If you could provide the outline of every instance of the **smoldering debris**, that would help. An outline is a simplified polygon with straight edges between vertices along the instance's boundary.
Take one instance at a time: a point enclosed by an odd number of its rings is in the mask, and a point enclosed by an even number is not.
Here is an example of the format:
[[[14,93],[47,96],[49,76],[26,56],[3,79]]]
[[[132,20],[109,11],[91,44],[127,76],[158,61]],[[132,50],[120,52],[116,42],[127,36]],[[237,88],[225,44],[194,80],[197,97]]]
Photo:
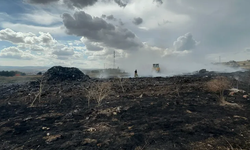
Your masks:
[[[43,79],[47,82],[55,82],[72,81],[79,81],[83,82],[88,80],[91,78],[87,75],[86,75],[77,68],[72,67],[70,67],[55,66],[51,68],[43,75]]]

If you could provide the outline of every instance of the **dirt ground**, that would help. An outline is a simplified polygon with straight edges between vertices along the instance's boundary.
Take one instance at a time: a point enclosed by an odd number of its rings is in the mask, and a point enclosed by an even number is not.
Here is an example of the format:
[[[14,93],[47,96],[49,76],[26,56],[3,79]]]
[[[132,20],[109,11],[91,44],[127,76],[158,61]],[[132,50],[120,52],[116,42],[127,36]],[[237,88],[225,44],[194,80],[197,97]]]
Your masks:
[[[0,84],[16,83],[20,83],[27,82],[32,80],[36,80],[42,77],[39,75],[27,75],[25,76],[18,76],[8,77],[0,76]]]
[[[232,96],[228,95],[228,91],[225,92],[226,100],[232,103],[237,103],[240,107],[223,106],[219,105],[216,94],[208,92],[204,87],[205,83],[217,75],[206,75],[198,76],[193,75],[189,76],[180,76],[164,78],[160,77],[156,78],[103,79],[91,79],[90,81],[81,83],[77,82],[66,82],[55,84],[49,84],[43,83],[43,88],[40,100],[33,101],[39,92],[40,85],[39,82],[32,82],[23,84],[5,85],[0,85],[0,150],[56,150],[60,149],[91,150],[105,149],[110,150],[216,150],[250,150],[250,102],[249,98],[242,98],[246,93],[236,93]],[[91,86],[102,82],[106,82],[110,83],[112,92],[103,100],[100,106],[92,99],[88,107],[87,93]],[[241,81],[238,84],[239,88],[248,92],[248,81],[240,77]],[[234,75],[228,73],[227,77],[233,77]],[[244,75],[239,72],[237,76]],[[35,104],[31,107],[32,101]],[[233,83],[235,86],[235,79]]]

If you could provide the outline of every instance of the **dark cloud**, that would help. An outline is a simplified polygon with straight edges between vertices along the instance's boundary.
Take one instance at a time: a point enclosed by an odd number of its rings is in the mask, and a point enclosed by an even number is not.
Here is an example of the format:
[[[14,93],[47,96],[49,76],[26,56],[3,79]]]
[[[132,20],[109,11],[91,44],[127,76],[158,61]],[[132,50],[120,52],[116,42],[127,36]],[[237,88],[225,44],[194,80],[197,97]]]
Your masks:
[[[104,49],[95,43],[93,43],[87,40],[82,38],[81,41],[85,44],[86,48],[90,51],[100,51]]]
[[[103,14],[101,17],[104,18],[108,17],[107,16]]]
[[[94,5],[98,0],[63,0],[63,3],[68,6],[68,7],[73,9],[74,8],[83,8],[85,7]],[[55,2],[59,2],[59,0],[26,0],[26,2],[33,4],[47,4]]]
[[[154,2],[156,2],[160,4],[163,4],[163,1],[161,0],[154,0]]]
[[[142,46],[142,44],[139,40],[135,35],[135,34],[128,30],[129,29],[119,27],[115,27],[114,25],[108,23],[104,20],[100,18],[91,16],[82,11],[78,12],[76,12],[72,17],[70,14],[66,13],[63,14],[63,21],[64,25],[66,28],[66,33],[71,35],[82,36],[86,38],[92,42],[98,42],[106,46],[121,49],[135,49],[141,46]]]
[[[119,0],[113,0],[121,7],[126,7],[127,3],[123,2],[125,1]]]
[[[138,18],[134,18],[133,23],[136,25],[141,25],[139,24],[143,23],[143,19],[139,17]]]
[[[103,48],[96,45],[90,44],[86,44],[85,42],[86,48],[90,51],[99,51],[103,50]]]
[[[26,2],[33,4],[46,4],[60,1],[58,0],[26,0]]]
[[[79,8],[83,8],[87,6],[91,6],[95,4],[98,0],[64,0],[64,3],[70,8],[75,8],[73,7]]]
[[[175,41],[173,45],[174,45],[175,49],[179,51],[187,50],[191,50],[195,48],[197,46],[198,42],[194,40],[192,34],[190,33],[186,33],[185,35],[178,37],[176,41]]]
[[[112,21],[118,21],[119,25],[121,26],[125,25],[124,24],[121,19],[118,19],[113,16],[114,15],[110,15],[108,16],[103,14],[101,17],[101,18],[106,19]]]
[[[162,23],[158,23],[158,26],[161,26],[166,24],[173,23],[171,21],[167,20],[163,20],[163,22]]]
[[[124,24],[120,18],[119,21],[120,26],[123,26]]]
[[[121,7],[126,7],[127,3],[127,1],[121,0],[63,0],[63,3],[68,6],[68,7],[73,9],[74,8],[83,8],[85,7],[94,5],[95,3],[99,1],[108,2],[113,1],[119,5]],[[28,3],[33,4],[47,4],[55,2],[59,2],[59,0],[24,0]]]
[[[173,23],[171,21],[167,20],[163,20],[163,24]]]
[[[116,18],[112,15],[110,15],[106,17],[108,20],[112,20],[116,21]]]
[[[246,48],[245,50],[246,52],[250,52],[250,48]]]

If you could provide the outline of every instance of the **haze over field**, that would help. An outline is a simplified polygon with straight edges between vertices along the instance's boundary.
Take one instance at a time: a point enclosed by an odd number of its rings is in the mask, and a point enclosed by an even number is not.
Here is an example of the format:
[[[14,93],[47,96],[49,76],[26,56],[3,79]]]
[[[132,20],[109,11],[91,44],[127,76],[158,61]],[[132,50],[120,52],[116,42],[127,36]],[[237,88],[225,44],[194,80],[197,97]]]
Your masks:
[[[249,59],[250,46],[249,42],[250,34],[249,30],[250,26],[249,9],[250,1],[246,0],[237,1],[235,0],[222,0],[218,1],[214,0],[207,1],[203,0],[127,0],[73,0],[17,0],[13,1],[0,1],[0,66],[53,66],[57,65],[68,66],[72,66],[86,69],[91,68],[109,68],[113,67],[113,53],[116,52],[116,65],[131,73],[138,68],[138,73],[143,76],[152,75],[152,63],[159,63],[162,70],[161,75],[171,75],[175,74],[195,71],[204,68],[217,71],[235,71],[228,68],[213,65],[210,63],[219,61],[219,56],[221,56],[221,61],[240,60],[245,60]]]

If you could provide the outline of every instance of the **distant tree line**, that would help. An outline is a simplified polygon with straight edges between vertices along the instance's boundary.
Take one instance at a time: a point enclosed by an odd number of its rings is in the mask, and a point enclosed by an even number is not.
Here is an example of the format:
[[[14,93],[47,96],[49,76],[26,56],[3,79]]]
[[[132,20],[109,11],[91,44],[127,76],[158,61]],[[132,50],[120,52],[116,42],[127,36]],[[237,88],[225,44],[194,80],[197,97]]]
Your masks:
[[[0,71],[0,76],[4,76],[8,77],[15,76],[25,76],[26,74],[22,72],[16,71]]]
[[[38,72],[37,75],[42,75],[42,72]]]

